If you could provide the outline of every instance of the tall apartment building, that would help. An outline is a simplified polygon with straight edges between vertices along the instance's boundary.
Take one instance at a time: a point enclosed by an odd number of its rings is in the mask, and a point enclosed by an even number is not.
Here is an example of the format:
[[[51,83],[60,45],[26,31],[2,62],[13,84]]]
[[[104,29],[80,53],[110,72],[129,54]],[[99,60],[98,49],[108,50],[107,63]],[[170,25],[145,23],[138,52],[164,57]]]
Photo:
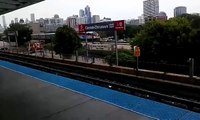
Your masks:
[[[180,7],[176,7],[174,10],[174,17],[177,17],[183,15],[181,14],[186,14],[187,12],[187,8],[184,6],[178,6]]]
[[[144,18],[150,17],[154,17],[158,16],[159,12],[159,0],[146,0],[144,1],[143,2],[143,12]]]

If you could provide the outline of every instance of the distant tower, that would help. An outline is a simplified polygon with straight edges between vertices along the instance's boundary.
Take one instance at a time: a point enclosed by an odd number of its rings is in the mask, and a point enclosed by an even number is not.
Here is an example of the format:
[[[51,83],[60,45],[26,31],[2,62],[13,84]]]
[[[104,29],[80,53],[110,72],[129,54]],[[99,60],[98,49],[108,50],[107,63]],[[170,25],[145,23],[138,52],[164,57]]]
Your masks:
[[[34,24],[35,20],[35,14],[33,13],[29,16],[31,16],[31,22],[33,22]]]
[[[15,17],[15,23],[18,23],[19,22],[17,17],[16,19]]]
[[[92,20],[91,15],[90,7],[87,5],[85,8],[85,15],[87,18],[87,22],[89,25],[92,21],[91,18]]]
[[[3,24],[4,29],[8,28],[7,27],[6,23],[5,16],[2,16]]]
[[[83,9],[80,9],[79,13],[79,17],[84,17],[85,16],[84,11]]]
[[[184,6],[178,6],[180,7],[176,7],[174,10],[174,17],[177,17],[183,15],[181,14],[186,14],[187,12],[187,8]]]

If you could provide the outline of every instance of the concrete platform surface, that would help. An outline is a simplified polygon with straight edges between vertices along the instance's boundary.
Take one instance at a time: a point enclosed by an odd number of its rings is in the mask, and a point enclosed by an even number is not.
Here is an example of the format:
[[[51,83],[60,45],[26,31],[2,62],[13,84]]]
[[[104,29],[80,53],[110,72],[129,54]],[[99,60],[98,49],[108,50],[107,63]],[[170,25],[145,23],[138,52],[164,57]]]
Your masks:
[[[0,67],[0,120],[149,120],[151,119],[141,115],[112,105],[77,93],[71,91],[63,88],[58,87],[48,83],[37,80],[35,78],[23,75],[24,74],[17,73],[4,68]]]

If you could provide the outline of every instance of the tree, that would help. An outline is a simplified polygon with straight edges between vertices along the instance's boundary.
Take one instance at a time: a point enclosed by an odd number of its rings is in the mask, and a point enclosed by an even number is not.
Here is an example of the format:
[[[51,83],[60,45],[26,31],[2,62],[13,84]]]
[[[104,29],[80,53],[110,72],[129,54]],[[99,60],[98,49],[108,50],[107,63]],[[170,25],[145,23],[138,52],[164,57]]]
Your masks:
[[[81,43],[80,39],[76,31],[72,28],[65,25],[66,26],[60,27],[56,30],[54,41],[54,49],[56,53],[56,54],[69,55],[73,54],[74,51],[78,49],[82,46]]]
[[[6,34],[11,33],[18,32],[17,41],[18,39],[18,45],[20,46],[27,42],[31,40],[31,37],[32,31],[29,25],[25,24],[13,23],[14,24],[10,24],[8,28],[4,31],[4,34],[8,35]]]
[[[134,39],[132,39],[131,44],[132,46],[136,45],[141,47],[141,59],[143,60],[156,61],[166,61],[172,63],[181,63],[181,61],[185,61],[186,63],[187,59],[191,56],[192,48],[191,50],[192,46],[191,44],[193,41],[190,36],[191,36],[191,32],[192,30],[190,22],[185,18],[174,18],[165,22],[161,21],[153,21],[148,23],[144,25],[142,30],[138,33]]]
[[[136,34],[141,30],[142,26],[128,25],[126,25],[125,35],[127,38],[131,38],[135,37]]]
[[[118,62],[120,66],[132,67],[134,62],[135,61],[133,56],[132,51],[119,51],[118,56]],[[105,61],[111,66],[115,64],[116,64],[116,54],[114,53],[112,53],[110,54],[105,57]]]

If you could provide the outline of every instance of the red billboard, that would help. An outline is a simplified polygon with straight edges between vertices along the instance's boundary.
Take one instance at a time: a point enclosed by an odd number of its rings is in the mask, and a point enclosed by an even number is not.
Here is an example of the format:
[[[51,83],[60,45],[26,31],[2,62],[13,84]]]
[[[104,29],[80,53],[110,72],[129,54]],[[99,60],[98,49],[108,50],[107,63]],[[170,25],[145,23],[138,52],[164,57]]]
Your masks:
[[[86,32],[85,25],[86,24],[83,24],[79,25],[79,32]]]
[[[121,21],[114,21],[114,26],[116,31],[121,31],[125,30],[125,21],[123,20],[119,20]]]

